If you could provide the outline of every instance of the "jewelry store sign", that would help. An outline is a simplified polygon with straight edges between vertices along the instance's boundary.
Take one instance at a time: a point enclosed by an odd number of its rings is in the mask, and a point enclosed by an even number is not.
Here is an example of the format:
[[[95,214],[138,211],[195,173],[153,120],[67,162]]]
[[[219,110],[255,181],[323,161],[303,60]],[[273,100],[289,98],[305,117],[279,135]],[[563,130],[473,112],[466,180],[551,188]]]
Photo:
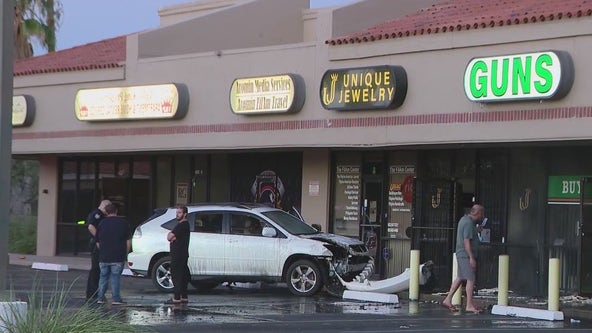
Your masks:
[[[163,84],[157,85],[86,89],[82,89],[77,92],[75,100],[75,109],[76,117],[82,121],[101,121],[124,120],[155,119],[179,119],[184,117],[188,111],[189,95],[187,87],[182,84]]]
[[[393,109],[402,105],[405,99],[407,91],[407,77],[406,72],[403,67],[383,65],[385,66],[366,67],[343,69],[335,69],[326,71],[322,78],[320,89],[320,97],[322,106],[328,110],[363,110],[386,109]]]
[[[280,75],[263,77],[243,78],[239,78],[234,80],[231,86],[230,93],[230,103],[232,111],[236,114],[248,115],[253,114],[288,113],[296,112],[300,111],[304,103],[305,97],[304,81],[301,77],[295,74]]]
[[[27,127],[31,125],[33,121],[35,112],[35,106],[33,97],[28,95],[17,95],[13,96],[12,105],[12,127]]]

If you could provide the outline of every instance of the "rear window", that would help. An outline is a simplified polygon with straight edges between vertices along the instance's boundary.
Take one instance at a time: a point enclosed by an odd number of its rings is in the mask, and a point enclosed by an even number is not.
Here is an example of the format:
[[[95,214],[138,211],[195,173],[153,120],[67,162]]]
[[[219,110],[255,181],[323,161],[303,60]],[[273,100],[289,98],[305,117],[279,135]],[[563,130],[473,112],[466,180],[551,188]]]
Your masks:
[[[188,217],[188,221],[195,227],[190,230],[197,232],[208,233],[222,233],[223,227],[223,212],[196,212],[194,213],[190,213]]]

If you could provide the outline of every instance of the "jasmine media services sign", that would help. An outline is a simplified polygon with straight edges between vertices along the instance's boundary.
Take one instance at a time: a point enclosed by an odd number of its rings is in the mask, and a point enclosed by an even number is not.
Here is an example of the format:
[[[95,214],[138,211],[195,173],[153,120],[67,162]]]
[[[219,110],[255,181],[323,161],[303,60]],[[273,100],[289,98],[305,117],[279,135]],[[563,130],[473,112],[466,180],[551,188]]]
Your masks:
[[[492,102],[516,100],[545,99],[559,99],[567,95],[573,83],[574,77],[574,68],[571,58],[568,53],[561,51],[545,51],[535,53],[508,55],[472,59],[467,66],[464,75],[464,88],[467,98],[474,102]]]
[[[320,90],[320,97],[322,106],[328,110],[362,110],[385,109],[393,109],[402,105],[405,99],[407,91],[407,76],[404,67],[383,65],[383,66],[366,67],[343,69],[335,69],[326,71],[322,78]]]
[[[304,103],[305,95],[304,80],[298,75],[292,74],[291,74],[264,77],[240,78],[234,80],[231,86],[230,95],[230,103],[232,111],[237,114],[252,114],[285,113],[296,112],[300,111]]]

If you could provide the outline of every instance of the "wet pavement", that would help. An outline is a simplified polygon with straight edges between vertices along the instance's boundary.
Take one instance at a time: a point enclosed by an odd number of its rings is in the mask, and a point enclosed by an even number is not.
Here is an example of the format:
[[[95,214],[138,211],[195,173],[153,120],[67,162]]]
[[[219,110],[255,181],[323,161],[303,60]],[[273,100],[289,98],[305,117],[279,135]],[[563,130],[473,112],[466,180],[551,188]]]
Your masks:
[[[459,312],[453,313],[438,304],[435,298],[423,297],[421,302],[409,302],[401,296],[400,305],[344,300],[325,293],[312,297],[295,297],[282,284],[257,286],[252,288],[220,286],[205,293],[191,293],[189,305],[169,306],[163,302],[171,296],[158,292],[148,279],[124,276],[122,280],[122,295],[127,302],[125,306],[104,306],[105,312],[114,313],[123,321],[142,326],[156,332],[189,332],[194,331],[213,332],[392,332],[396,331],[425,332],[494,332],[521,332],[527,330],[542,330],[546,332],[557,332],[565,330],[592,331],[592,321],[568,318],[557,322],[490,315],[488,311],[478,315]],[[10,288],[18,298],[25,299],[33,286],[47,294],[63,287],[68,288],[68,306],[74,308],[83,306],[87,272],[78,270],[59,272],[34,270],[26,266],[9,265],[8,276]]]

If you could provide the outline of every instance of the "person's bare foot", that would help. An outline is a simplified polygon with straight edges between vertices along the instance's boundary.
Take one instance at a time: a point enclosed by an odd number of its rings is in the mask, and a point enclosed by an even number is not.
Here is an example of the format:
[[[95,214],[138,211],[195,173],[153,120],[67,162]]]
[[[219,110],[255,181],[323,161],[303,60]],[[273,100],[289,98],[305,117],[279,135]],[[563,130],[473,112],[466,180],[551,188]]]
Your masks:
[[[467,307],[465,311],[468,313],[470,313],[479,314],[483,312],[483,309],[482,309],[478,307]]]
[[[442,306],[448,308],[451,312],[455,312],[459,310],[453,305],[450,302],[444,301],[442,302]]]

